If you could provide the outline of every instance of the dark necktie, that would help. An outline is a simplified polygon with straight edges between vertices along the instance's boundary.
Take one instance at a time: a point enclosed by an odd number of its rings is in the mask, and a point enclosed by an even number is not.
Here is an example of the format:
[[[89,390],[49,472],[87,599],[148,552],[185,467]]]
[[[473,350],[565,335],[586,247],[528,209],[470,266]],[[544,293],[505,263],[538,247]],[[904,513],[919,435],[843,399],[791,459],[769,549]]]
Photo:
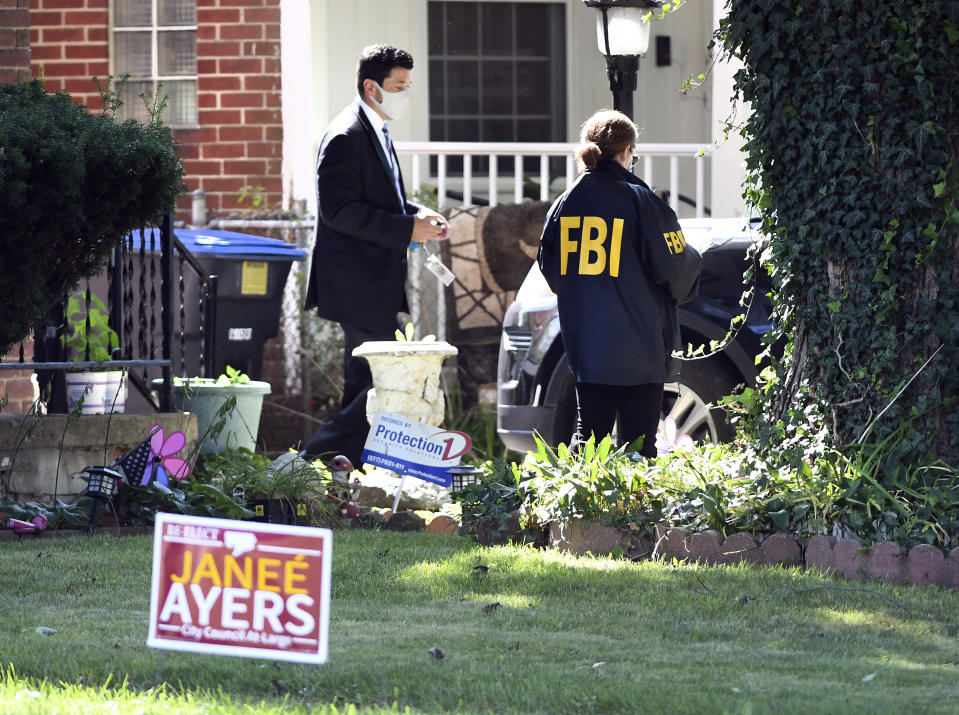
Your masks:
[[[387,124],[384,122],[382,130],[385,138],[387,158],[393,177],[393,183],[400,201],[401,205],[405,205],[405,198],[401,189],[399,179],[399,172],[394,160],[394,150],[393,145]]]

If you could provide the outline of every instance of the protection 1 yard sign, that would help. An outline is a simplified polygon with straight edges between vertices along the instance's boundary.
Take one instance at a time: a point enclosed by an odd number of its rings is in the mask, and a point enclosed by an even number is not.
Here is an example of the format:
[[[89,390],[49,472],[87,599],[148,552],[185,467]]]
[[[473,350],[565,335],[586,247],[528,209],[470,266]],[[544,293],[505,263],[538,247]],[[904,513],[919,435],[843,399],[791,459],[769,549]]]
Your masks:
[[[445,486],[450,486],[452,478],[449,469],[459,465],[461,458],[471,447],[471,438],[466,433],[438,428],[427,424],[415,422],[403,416],[385,412],[376,412],[362,454],[362,462]]]
[[[323,664],[327,660],[332,533],[326,529],[238,521],[159,513],[156,518],[148,647]]]

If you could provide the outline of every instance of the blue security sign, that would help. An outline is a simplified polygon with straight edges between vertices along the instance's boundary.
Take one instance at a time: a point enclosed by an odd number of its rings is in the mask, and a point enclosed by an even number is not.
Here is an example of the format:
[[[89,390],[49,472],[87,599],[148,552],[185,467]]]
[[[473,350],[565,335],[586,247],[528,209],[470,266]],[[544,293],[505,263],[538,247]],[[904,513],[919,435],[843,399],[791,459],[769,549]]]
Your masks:
[[[460,464],[461,457],[471,448],[471,438],[463,432],[453,431],[413,421],[403,416],[384,412],[376,412],[362,455],[362,461],[397,473],[411,476],[444,486],[451,486],[452,477],[447,470]]]

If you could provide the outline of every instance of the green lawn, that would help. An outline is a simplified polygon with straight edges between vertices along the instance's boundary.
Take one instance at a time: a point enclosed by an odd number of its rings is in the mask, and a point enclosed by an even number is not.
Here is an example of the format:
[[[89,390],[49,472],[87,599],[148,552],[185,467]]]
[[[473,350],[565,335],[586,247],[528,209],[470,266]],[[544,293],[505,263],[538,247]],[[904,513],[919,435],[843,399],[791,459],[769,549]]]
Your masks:
[[[719,568],[574,557],[519,547],[481,548],[460,537],[353,530],[335,532],[329,663],[319,666],[152,650],[146,647],[152,537],[98,536],[0,543],[0,666],[0,709],[3,713],[100,712],[291,712],[414,711],[583,713],[588,712],[788,713],[881,712],[959,712],[959,592],[946,589],[848,583],[781,569]],[[55,635],[37,634],[39,626],[56,629]]]

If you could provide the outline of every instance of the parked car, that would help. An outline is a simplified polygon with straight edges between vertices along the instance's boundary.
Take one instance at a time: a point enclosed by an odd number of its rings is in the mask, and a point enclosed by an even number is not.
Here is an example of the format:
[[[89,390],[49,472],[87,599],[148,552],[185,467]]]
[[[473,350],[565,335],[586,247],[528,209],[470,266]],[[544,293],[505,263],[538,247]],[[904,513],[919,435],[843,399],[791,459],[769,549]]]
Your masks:
[[[759,370],[755,360],[763,349],[762,337],[771,327],[770,285],[766,271],[756,270],[757,290],[744,321],[732,340],[719,353],[710,350],[710,341],[723,341],[733,318],[746,310],[740,303],[746,287],[743,277],[748,264],[748,249],[759,236],[742,219],[698,219],[681,221],[686,241],[704,254],[698,298],[680,306],[679,314],[683,347],[704,345],[706,357],[680,360],[679,382],[666,385],[662,418],[673,417],[679,435],[687,434],[697,441],[729,441],[735,432],[715,403],[741,383],[754,386]],[[539,433],[550,445],[569,441],[576,428],[575,385],[564,350],[557,309],[557,302],[535,262],[504,317],[498,363],[497,430],[508,449],[524,452],[535,447],[533,432]]]

